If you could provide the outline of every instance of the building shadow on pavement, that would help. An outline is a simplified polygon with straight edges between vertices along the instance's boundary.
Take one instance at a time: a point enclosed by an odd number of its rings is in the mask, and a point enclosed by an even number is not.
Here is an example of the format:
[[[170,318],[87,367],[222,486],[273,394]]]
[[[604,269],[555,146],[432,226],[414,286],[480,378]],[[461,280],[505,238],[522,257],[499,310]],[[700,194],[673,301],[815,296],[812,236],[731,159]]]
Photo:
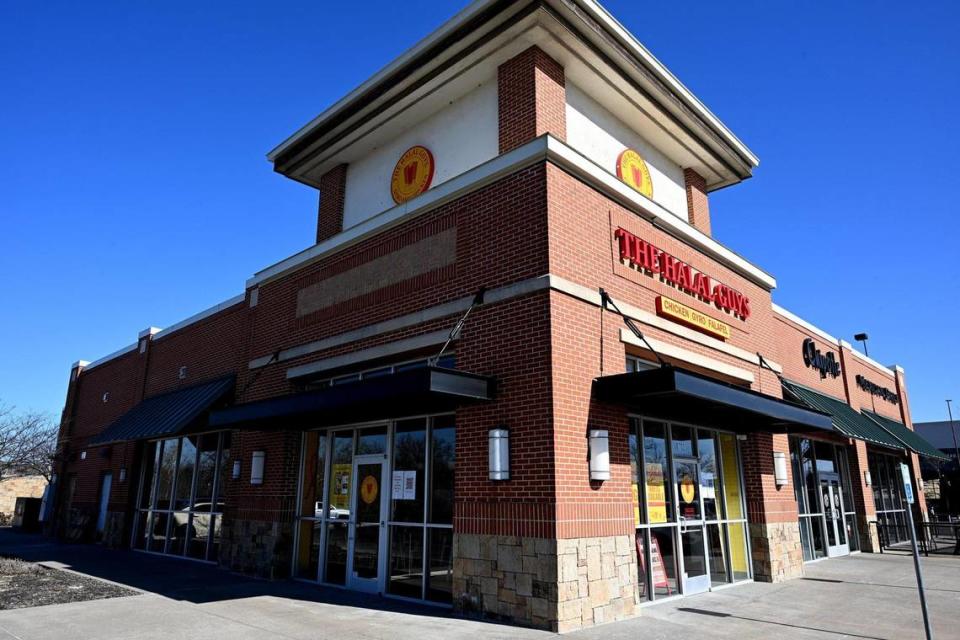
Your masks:
[[[860,638],[866,640],[886,640],[888,639],[876,636],[860,635],[848,632],[782,622],[749,617],[703,609],[684,607],[678,607],[677,611],[686,613],[690,613],[712,617],[734,619],[777,626],[826,634],[830,634],[846,638]],[[776,637],[775,634],[770,637]]]
[[[169,598],[198,604],[265,596],[434,617],[454,617],[450,609],[405,601],[291,580],[269,581],[236,574],[210,564],[128,550],[107,549],[97,545],[60,543],[40,535],[19,533],[3,526],[0,530],[0,554],[77,572],[89,576]]]

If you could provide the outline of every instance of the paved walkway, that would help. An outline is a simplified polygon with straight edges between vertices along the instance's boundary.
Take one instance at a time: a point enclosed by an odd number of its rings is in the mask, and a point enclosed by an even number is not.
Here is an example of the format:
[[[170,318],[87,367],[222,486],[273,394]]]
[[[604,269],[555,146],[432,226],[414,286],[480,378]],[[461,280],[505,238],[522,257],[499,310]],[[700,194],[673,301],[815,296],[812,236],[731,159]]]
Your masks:
[[[211,566],[83,545],[58,545],[37,537],[17,535],[0,528],[0,552],[80,572],[142,590],[139,596],[0,612],[0,640],[95,639],[99,640],[180,639],[239,640],[345,638],[408,640],[546,639],[554,634],[452,617],[449,611],[294,582],[266,582],[235,576]],[[852,638],[906,640],[923,636],[910,556],[864,554],[807,565],[805,578],[778,585],[760,583],[748,584],[645,608],[640,618],[569,634],[568,638],[587,639],[700,640],[704,638],[769,639]],[[934,628],[937,640],[960,638],[960,559],[932,557],[923,561]]]

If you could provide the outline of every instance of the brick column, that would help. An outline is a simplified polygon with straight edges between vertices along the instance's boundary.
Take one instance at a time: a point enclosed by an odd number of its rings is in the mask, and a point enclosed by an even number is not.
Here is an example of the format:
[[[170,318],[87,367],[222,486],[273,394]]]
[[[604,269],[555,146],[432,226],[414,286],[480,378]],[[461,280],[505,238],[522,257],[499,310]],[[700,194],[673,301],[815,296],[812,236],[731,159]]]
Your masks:
[[[792,465],[788,465],[788,483],[780,488],[776,486],[774,475],[774,452],[783,452],[789,461],[789,440],[786,434],[752,433],[742,447],[745,490],[754,569],[754,577],[757,581],[780,582],[803,575],[803,560],[799,526],[799,516],[795,496],[792,473]]]
[[[708,197],[705,179],[695,171],[689,168],[684,170],[684,178],[686,190],[688,215],[688,220],[693,226],[707,235],[711,235],[711,228]]]
[[[875,524],[877,520],[876,511],[872,488],[866,484],[866,478],[865,474],[869,468],[869,460],[866,442],[854,438],[852,445],[846,448],[849,465],[855,510],[857,516],[860,545],[861,551],[875,553],[880,551],[878,534]]]
[[[548,132],[560,140],[566,139],[566,106],[564,69],[538,47],[533,46],[500,66],[498,72],[499,144],[500,153],[505,153]]]
[[[347,164],[341,164],[327,171],[321,178],[318,212],[316,242],[319,243],[343,231],[343,222]]]

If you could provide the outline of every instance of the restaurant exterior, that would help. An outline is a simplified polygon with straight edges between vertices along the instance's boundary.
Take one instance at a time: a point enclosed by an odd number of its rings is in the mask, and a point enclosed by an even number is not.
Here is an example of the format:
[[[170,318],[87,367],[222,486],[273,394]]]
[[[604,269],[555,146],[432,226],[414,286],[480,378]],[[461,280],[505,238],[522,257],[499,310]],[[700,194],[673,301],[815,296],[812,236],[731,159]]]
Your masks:
[[[217,564],[227,570],[274,579],[289,578],[450,607],[465,615],[565,631],[639,615],[646,604],[754,580],[781,581],[801,576],[805,561],[879,548],[878,536],[897,531],[907,508],[897,478],[901,461],[919,478],[918,455],[939,455],[913,433],[903,369],[883,366],[772,302],[775,278],[711,237],[709,192],[748,179],[759,160],[604,9],[590,0],[498,1],[478,0],[270,152],[275,171],[318,190],[317,233],[308,248],[253,275],[239,295],[166,329],[147,328],[132,345],[97,361],[73,365],[63,417],[48,532],[62,538]],[[915,513],[926,513],[921,491]]]

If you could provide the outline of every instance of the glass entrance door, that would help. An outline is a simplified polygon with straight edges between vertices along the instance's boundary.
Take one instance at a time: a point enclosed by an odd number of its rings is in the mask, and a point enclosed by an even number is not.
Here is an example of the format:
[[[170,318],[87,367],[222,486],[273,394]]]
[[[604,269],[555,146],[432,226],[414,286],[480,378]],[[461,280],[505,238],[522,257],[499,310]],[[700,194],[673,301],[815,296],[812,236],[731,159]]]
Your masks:
[[[353,463],[353,486],[356,487],[349,526],[348,555],[350,565],[348,569],[349,583],[350,588],[370,592],[381,592],[381,566],[382,550],[385,541],[384,528],[385,522],[383,492],[383,481],[384,455],[374,456],[355,456]]]
[[[827,474],[821,473],[821,494],[827,539],[827,557],[832,557],[849,554],[849,547],[843,515],[844,511],[842,501],[839,477],[835,474]]]
[[[707,565],[701,483],[701,470],[697,459],[678,458],[674,462],[676,492],[678,507],[678,517],[682,554],[683,593],[687,595],[707,591],[710,587],[710,577]]]

